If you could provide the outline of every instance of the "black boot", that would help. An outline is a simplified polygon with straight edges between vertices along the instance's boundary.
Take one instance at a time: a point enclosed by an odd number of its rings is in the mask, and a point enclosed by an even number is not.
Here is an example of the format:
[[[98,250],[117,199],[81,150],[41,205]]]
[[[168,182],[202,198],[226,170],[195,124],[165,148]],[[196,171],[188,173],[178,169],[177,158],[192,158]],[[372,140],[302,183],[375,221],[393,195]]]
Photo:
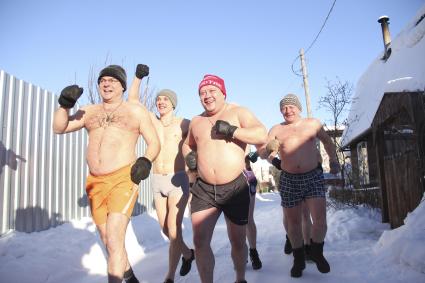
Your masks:
[[[253,269],[256,270],[261,269],[262,265],[262,263],[260,259],[258,253],[256,249],[249,249],[249,254],[252,264]]]
[[[300,248],[293,249],[292,251],[294,259],[293,266],[291,269],[291,277],[293,277],[297,278],[302,276],[302,272],[305,268],[306,267],[305,262],[305,258],[304,247],[300,247]]]
[[[180,271],[180,275],[183,276],[187,275],[191,269],[191,265],[193,260],[195,259],[194,251],[195,250],[191,249],[191,257],[189,259],[185,259],[182,255],[182,263]]]
[[[290,241],[288,237],[288,235],[286,235],[286,240],[285,244],[284,249],[285,254],[291,254],[292,252],[292,246]]]
[[[125,272],[123,276],[123,280],[124,279],[126,283],[139,283],[138,279],[135,276],[131,267],[130,266],[129,270],[125,271]]]
[[[326,273],[330,272],[330,268],[329,264],[323,255],[323,250],[324,242],[320,243],[316,243],[311,240],[311,252],[310,254],[311,260],[315,262],[318,270],[322,273]]]
[[[310,261],[310,262],[312,261],[311,257],[310,253],[311,255],[311,246],[309,244],[305,244],[304,246],[305,254],[305,259],[306,261]]]

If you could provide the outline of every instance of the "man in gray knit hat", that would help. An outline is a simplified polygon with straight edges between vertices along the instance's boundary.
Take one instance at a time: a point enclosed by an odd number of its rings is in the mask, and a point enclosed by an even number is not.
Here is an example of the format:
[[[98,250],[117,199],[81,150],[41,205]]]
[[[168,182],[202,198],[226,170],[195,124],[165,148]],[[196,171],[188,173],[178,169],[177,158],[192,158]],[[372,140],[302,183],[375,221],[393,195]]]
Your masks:
[[[323,183],[323,172],[319,163],[319,157],[317,153],[316,139],[320,140],[329,156],[331,173],[335,174],[340,170],[333,141],[324,130],[320,121],[314,118],[301,118],[302,108],[297,96],[293,94],[288,94],[281,99],[279,107],[285,121],[272,127],[268,135],[267,145],[260,148],[260,156],[265,159],[269,157],[271,145],[275,145],[273,151],[279,152],[279,156],[281,161],[280,166],[282,170],[279,187],[281,202],[288,226],[287,230],[292,248],[294,262],[290,272],[292,277],[301,277],[305,266],[305,255],[303,243],[302,224],[302,204],[304,200],[311,213],[312,221],[310,256],[311,260],[315,262],[319,272],[326,273],[330,271],[330,267],[323,255],[323,246],[327,228],[326,219],[326,203],[325,196],[326,190]]]
[[[151,120],[159,136],[161,146],[161,150],[156,160],[153,164],[152,187],[154,198],[155,208],[161,229],[168,238],[170,242],[168,259],[169,263],[168,270],[164,280],[165,283],[170,283],[174,282],[175,274],[180,257],[182,254],[182,264],[180,270],[180,275],[184,276],[190,271],[192,262],[194,259],[194,250],[188,248],[183,239],[181,226],[185,209],[189,198],[189,178],[185,171],[185,165],[182,153],[182,147],[183,141],[187,135],[190,120],[174,116],[177,103],[177,96],[175,92],[169,89],[163,89],[155,95],[155,104],[159,117],[150,112]],[[142,79],[149,74],[149,67],[140,63],[136,68],[136,72],[129,93],[129,102],[139,104],[139,91]]]

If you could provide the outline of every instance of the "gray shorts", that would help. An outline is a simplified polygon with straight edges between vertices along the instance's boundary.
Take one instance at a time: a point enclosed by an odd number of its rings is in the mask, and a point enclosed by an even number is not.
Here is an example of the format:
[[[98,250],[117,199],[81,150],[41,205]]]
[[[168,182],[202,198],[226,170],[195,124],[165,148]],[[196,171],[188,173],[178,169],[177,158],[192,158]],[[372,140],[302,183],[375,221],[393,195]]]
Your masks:
[[[152,186],[154,197],[168,197],[176,195],[189,195],[189,180],[187,175],[185,171],[181,171],[176,173],[164,174],[153,174],[152,179]]]
[[[282,170],[280,178],[279,186],[279,190],[281,198],[281,205],[286,208],[290,208],[296,206],[302,201],[307,198],[324,198],[326,194],[326,189],[324,183],[323,171],[319,167],[308,172],[299,174],[293,174],[286,172]]]

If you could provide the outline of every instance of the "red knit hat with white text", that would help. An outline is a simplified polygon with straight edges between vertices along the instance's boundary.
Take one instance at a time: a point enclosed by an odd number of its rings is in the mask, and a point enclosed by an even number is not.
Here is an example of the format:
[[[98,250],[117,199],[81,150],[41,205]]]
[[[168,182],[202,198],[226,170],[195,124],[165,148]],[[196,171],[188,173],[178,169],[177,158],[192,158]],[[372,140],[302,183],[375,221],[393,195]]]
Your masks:
[[[226,98],[226,91],[224,81],[223,79],[215,75],[208,74],[204,76],[204,77],[200,83],[198,89],[198,93],[202,87],[208,85],[212,85],[218,87],[224,95]]]

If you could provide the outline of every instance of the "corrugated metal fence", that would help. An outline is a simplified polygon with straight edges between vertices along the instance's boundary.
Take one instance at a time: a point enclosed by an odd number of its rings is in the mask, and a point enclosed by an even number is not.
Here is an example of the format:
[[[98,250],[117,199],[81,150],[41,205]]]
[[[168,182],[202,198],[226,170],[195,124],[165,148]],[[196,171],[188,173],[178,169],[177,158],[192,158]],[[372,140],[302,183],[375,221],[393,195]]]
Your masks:
[[[59,225],[64,222],[90,215],[87,199],[85,193],[85,183],[88,170],[85,159],[88,136],[85,130],[58,136],[52,132],[52,125],[53,113],[58,106],[56,97],[53,93],[32,84],[15,78],[0,69],[0,119],[1,123],[0,140],[0,236],[12,230],[28,232],[39,231]],[[150,188],[150,177],[140,184],[140,194],[133,215],[153,210],[152,194]],[[138,156],[143,154],[145,146],[144,141],[140,137],[137,147]]]

